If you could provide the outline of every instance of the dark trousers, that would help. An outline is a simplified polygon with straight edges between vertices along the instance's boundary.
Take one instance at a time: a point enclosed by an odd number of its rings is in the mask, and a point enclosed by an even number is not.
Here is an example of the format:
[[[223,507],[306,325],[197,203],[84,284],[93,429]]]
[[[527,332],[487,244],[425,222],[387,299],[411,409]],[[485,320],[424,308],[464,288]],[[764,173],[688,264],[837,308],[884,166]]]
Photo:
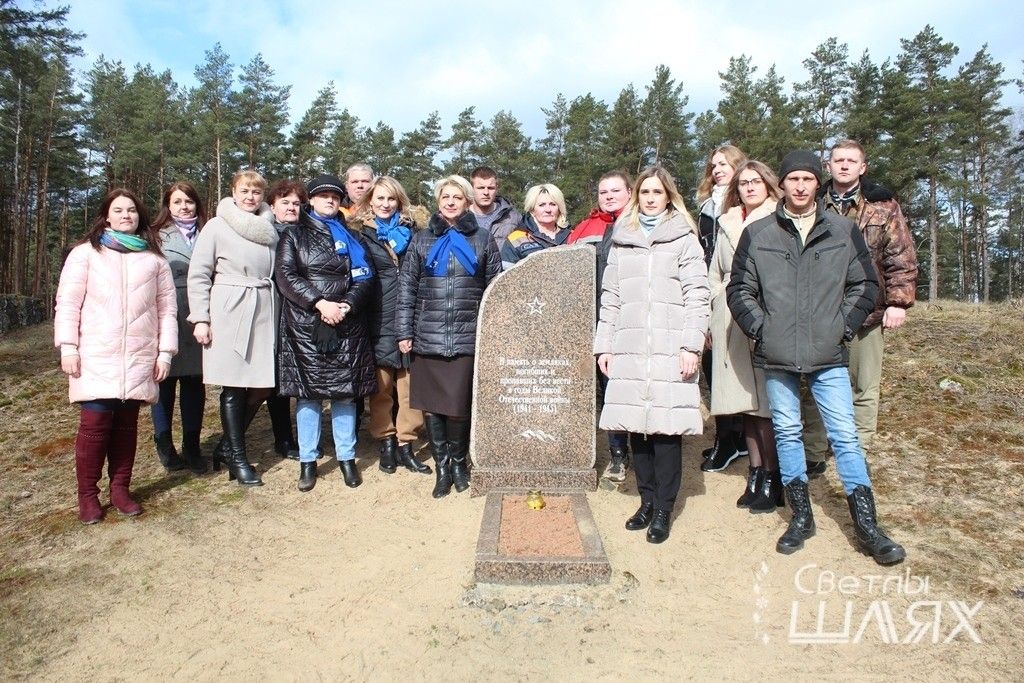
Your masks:
[[[665,435],[657,434],[647,435],[630,432],[629,436],[638,490],[643,503],[653,503],[655,510],[672,510],[681,484],[682,461],[681,456],[681,437],[677,435]]]
[[[151,407],[152,417],[155,433],[170,432],[176,396],[176,386],[180,384],[180,407],[183,432],[200,432],[205,404],[205,386],[200,375],[169,377],[159,384],[159,400]]]
[[[276,395],[276,389],[274,394],[266,399],[269,414],[271,419],[271,423],[275,442],[294,441],[292,431],[292,427],[290,397]]]

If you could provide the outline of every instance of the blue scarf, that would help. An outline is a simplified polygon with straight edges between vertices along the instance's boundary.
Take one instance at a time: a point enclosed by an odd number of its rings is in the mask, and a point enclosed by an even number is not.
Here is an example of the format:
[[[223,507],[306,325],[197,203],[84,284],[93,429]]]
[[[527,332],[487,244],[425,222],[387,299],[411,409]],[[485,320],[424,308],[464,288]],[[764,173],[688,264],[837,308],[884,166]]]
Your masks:
[[[475,251],[470,245],[464,236],[454,228],[449,228],[432,246],[426,257],[426,272],[432,276],[447,276],[449,257],[453,253],[468,275],[475,276],[477,269],[478,263]]]
[[[383,243],[388,244],[397,256],[402,256],[406,250],[411,239],[411,229],[400,223],[401,217],[397,211],[386,221],[375,217],[377,239]]]
[[[340,258],[348,256],[351,264],[351,276],[354,283],[369,279],[373,274],[367,259],[365,250],[359,242],[336,217],[326,218],[311,210],[310,215],[325,224],[330,230],[336,252]]]

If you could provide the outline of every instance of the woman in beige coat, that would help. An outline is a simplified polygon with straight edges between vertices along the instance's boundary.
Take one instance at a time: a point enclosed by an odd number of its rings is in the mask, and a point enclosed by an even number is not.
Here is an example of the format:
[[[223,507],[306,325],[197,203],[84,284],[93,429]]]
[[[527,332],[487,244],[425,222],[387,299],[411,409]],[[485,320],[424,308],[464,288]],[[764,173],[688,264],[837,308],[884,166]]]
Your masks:
[[[275,294],[271,280],[278,237],[270,207],[262,201],[267,183],[259,173],[241,170],[232,179],[232,196],[222,199],[218,205],[216,217],[207,222],[195,243],[188,275],[189,320],[194,326],[193,334],[203,347],[203,383],[221,385],[220,405],[222,425],[227,443],[226,456],[231,479],[244,486],[262,486],[262,481],[248,461],[244,437],[247,407],[260,404],[271,392],[275,384],[275,355],[276,329]]]
[[[652,167],[640,174],[628,203],[614,226],[610,253],[602,284],[601,308],[594,348],[600,370],[609,378],[600,423],[601,429],[628,431],[641,503],[637,512],[626,521],[627,530],[647,529],[647,541],[659,544],[669,537],[671,514],[681,481],[681,434],[702,434],[698,372],[709,315],[709,294],[707,272],[695,227],[671,176],[661,167]]]
[[[758,161],[746,160],[738,166],[728,188],[725,200],[725,211],[719,219],[719,232],[709,272],[712,309],[710,327],[713,363],[711,415],[741,415],[744,435],[751,461],[745,490],[736,505],[754,512],[770,512],[782,504],[782,490],[771,418],[762,370],[753,366],[750,342],[733,319],[726,301],[726,288],[729,282],[736,247],[746,227],[755,221],[773,213],[781,194],[776,176],[766,165]]]

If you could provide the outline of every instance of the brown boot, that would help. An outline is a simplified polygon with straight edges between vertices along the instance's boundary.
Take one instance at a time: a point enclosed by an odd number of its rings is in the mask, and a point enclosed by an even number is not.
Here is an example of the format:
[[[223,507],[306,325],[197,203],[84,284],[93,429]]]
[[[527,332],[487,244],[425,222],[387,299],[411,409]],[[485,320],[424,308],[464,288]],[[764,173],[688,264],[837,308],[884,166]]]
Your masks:
[[[80,424],[76,440],[75,455],[75,463],[79,512],[80,521],[85,524],[95,524],[103,519],[103,510],[98,498],[99,492],[98,483],[101,478],[111,432],[113,413],[109,411],[99,411],[82,409],[80,413]]]
[[[137,448],[138,404],[131,404],[112,412],[113,422],[107,453],[109,461],[108,470],[110,481],[110,503],[122,514],[128,516],[136,516],[142,513],[142,507],[130,497],[129,488]]]

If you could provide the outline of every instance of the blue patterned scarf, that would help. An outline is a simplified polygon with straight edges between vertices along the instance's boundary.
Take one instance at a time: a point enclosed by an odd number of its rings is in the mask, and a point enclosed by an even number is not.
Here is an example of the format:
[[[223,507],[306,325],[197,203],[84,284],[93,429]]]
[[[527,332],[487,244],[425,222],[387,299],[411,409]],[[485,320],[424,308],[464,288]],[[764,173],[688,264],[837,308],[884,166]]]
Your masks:
[[[350,233],[336,216],[329,218],[320,215],[311,210],[311,216],[325,224],[330,229],[336,253],[342,258],[348,255],[351,265],[351,276],[354,283],[369,279],[373,274],[368,262],[365,250],[356,238]]]
[[[410,228],[400,223],[401,217],[397,211],[386,221],[375,217],[377,239],[383,243],[388,244],[397,256],[402,256],[407,249],[410,241],[412,232]]]
[[[433,244],[426,257],[426,269],[428,274],[432,276],[447,276],[448,270],[449,256],[453,254],[468,275],[472,276],[476,274],[478,263],[475,251],[461,233],[454,228],[450,228]]]

